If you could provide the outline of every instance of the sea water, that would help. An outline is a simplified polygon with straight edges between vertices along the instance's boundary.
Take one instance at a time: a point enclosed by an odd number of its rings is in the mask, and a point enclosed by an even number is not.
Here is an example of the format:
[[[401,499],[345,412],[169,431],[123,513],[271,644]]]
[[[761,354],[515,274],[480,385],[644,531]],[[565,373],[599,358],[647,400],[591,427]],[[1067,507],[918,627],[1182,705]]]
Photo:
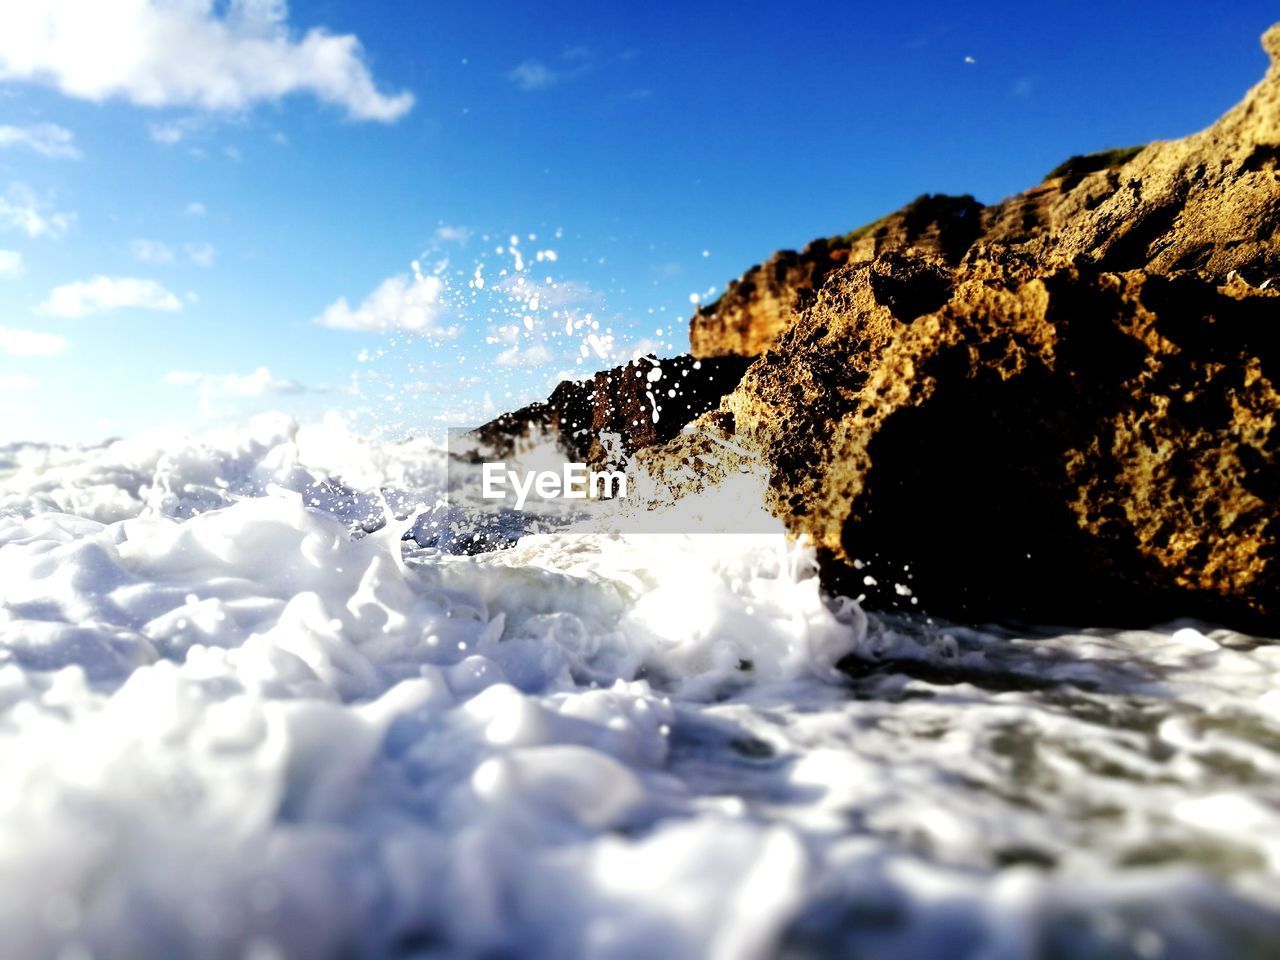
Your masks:
[[[656,957],[1242,958],[1280,956],[1280,645],[1187,621],[1142,631],[960,630],[920,618],[888,620],[820,592],[812,550],[783,534],[531,534],[507,550],[467,555],[401,538],[444,504],[445,451],[426,441],[380,445],[352,435],[336,420],[308,427],[271,416],[197,439],[165,432],[84,448],[14,445],[0,449],[0,928],[5,958]]]

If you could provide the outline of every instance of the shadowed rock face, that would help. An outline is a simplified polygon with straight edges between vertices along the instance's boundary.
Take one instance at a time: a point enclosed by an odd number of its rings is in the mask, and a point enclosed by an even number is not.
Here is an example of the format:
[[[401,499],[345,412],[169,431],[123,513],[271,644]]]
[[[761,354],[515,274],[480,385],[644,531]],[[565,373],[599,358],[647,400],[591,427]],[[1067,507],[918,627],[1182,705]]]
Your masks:
[[[1280,456],[1280,294],[1237,283],[1218,287],[1188,273],[1168,277],[1073,268],[1031,277],[1024,262],[986,262],[956,270],[946,303],[915,317],[876,292],[875,275],[896,269],[887,259],[843,273],[726,399],[717,430],[731,422],[734,443],[755,451],[770,466],[770,506],[794,533],[810,534],[824,554],[824,578],[834,590],[868,597],[878,606],[920,606],[951,619],[1032,619],[1043,622],[1138,621],[1188,614],[1253,625],[1277,623]]]

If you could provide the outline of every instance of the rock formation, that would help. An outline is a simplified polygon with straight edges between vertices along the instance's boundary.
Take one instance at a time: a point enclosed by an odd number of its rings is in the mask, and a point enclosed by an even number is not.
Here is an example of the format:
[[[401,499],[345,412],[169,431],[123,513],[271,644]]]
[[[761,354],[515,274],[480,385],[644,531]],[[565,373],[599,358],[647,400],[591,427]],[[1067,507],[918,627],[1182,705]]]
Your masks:
[[[661,361],[647,357],[601,372],[581,381],[562,381],[547,399],[501,415],[474,431],[481,447],[497,457],[508,456],[521,438],[535,439],[541,434],[550,436],[570,459],[598,466],[626,461],[636,450],[669,441],[688,423],[713,408],[739,383],[749,361],[739,355],[699,360],[687,354]]]
[[[770,506],[794,533],[809,534],[824,554],[824,578],[833,589],[887,606],[920,605],[952,619],[1021,619],[1068,623],[1146,620],[1187,613],[1239,623],[1260,623],[1280,616],[1280,459],[1280,293],[1254,289],[1241,281],[1219,287],[1191,274],[1112,273],[1074,267],[1034,276],[1024,260],[987,261],[926,280],[943,302],[925,312],[886,293],[895,280],[911,290],[921,283],[918,263],[891,255],[843,274],[755,365],[706,426],[760,457],[770,468]],[[649,456],[651,470],[689,459],[676,447]]]
[[[1263,82],[1211,128],[1181,140],[1072,160],[1032,190],[985,208],[971,198],[925,197],[860,231],[781,254],[753,269],[690,322],[694,357],[751,360],[740,384],[684,429],[665,419],[661,433],[615,416],[639,462],[675,495],[713,484],[737,466],[764,465],[770,474],[769,506],[794,535],[809,535],[819,547],[826,585],[879,606],[917,608],[952,619],[1118,624],[1194,615],[1275,635],[1280,629],[1280,296],[1272,287],[1280,267],[1280,25],[1263,38],[1273,63]]]

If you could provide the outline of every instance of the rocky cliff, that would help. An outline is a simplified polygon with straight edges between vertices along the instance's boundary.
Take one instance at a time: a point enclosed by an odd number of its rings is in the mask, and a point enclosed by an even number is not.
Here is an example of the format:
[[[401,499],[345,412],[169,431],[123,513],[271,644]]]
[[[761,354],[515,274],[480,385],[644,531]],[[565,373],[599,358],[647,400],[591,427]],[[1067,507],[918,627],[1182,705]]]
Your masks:
[[[717,405],[665,441],[642,429],[628,444],[648,471],[676,496],[714,484],[737,465],[764,465],[769,475],[768,506],[792,531],[818,543],[827,586],[877,605],[919,608],[953,619],[1115,623],[1195,615],[1275,634],[1280,626],[1280,294],[1271,288],[1280,265],[1280,31],[1277,26],[1263,40],[1273,62],[1263,81],[1213,127],[1185,139],[1070,161],[1033,189],[989,207],[965,198],[927,196],[860,231],[780,254],[749,272],[690,322],[694,356],[752,360],[740,382]],[[710,448],[733,451],[740,464],[698,455]]]

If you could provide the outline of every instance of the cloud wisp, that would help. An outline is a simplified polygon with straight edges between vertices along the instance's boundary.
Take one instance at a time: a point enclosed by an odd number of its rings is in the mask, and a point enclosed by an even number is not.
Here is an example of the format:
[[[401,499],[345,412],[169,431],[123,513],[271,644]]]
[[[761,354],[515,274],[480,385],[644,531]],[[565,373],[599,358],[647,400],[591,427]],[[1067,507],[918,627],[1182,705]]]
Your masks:
[[[49,159],[80,159],[82,155],[75,143],[73,132],[55,124],[46,123],[27,126],[0,125],[0,148],[23,147]]]
[[[166,312],[176,312],[182,310],[182,302],[177,296],[153,280],[130,277],[113,277],[98,275],[90,279],[64,284],[53,289],[44,303],[38,309],[43,314],[63,318],[79,318],[99,313],[123,309],[135,309]]]
[[[176,370],[168,372],[161,381],[167,385],[194,388],[198,395],[201,411],[212,413],[219,402],[293,396],[311,393],[328,393],[330,389],[322,387],[309,387],[295,380],[274,375],[268,367],[261,366],[247,374],[219,374],[188,370]]]
[[[456,330],[443,324],[450,311],[444,300],[444,284],[438,277],[422,274],[415,262],[413,275],[403,274],[387,278],[356,307],[352,307],[344,296],[329,305],[312,322],[333,329],[367,332],[387,332],[396,330],[431,336],[453,336]]]
[[[0,326],[0,353],[18,357],[46,357],[57,356],[66,350],[67,340],[59,335],[43,331],[34,331]]]
[[[522,62],[507,74],[508,79],[512,80],[519,89],[528,92],[540,91],[556,85],[560,79],[560,74],[540,60],[530,59]]]
[[[436,243],[441,244],[452,243],[464,246],[471,238],[472,232],[468,227],[461,225],[440,224],[434,232],[433,236]]]
[[[248,398],[291,395],[307,392],[307,388],[295,380],[273,376],[268,367],[259,367],[249,374],[214,374],[202,372],[178,370],[167,373],[164,378],[164,384],[197,387],[203,395],[211,397],[235,397]]]
[[[415,97],[406,91],[387,95],[379,90],[368,67],[358,38],[314,28],[299,37],[289,27],[287,3],[282,0],[232,0],[226,5],[210,0],[48,0],[42,3],[6,3],[0,6],[0,80],[36,82],[54,87],[67,96],[98,102],[119,98],[144,107],[190,107],[214,111],[236,111],[301,93],[343,109],[350,119],[393,123],[411,109]]]
[[[583,47],[575,47],[564,51],[553,66],[542,59],[532,58],[524,60],[505,75],[521,90],[527,92],[535,92],[549,89],[563,82],[574,79],[590,71],[594,65],[595,57],[590,49]]]
[[[190,263],[194,265],[207,268],[213,266],[217,256],[217,249],[210,243],[185,243],[183,247],[183,252]]]
[[[137,262],[155,265],[171,264],[175,258],[173,250],[169,245],[159,241],[139,238],[131,241],[130,248],[131,255]]]
[[[525,367],[529,368],[544,366],[552,362],[555,358],[553,352],[544,344],[536,343],[522,349],[519,345],[514,345],[500,352],[493,360],[497,365],[507,367]]]
[[[75,214],[49,210],[48,205],[41,201],[29,187],[19,182],[13,182],[9,187],[5,195],[0,197],[0,228],[20,232],[33,239],[44,238],[55,239],[64,235],[75,220]]]
[[[138,238],[130,241],[130,254],[137,262],[152,265],[168,265],[177,262],[181,257],[191,264],[200,267],[212,267],[216,261],[217,249],[212,244],[204,242],[191,242],[182,244],[179,249],[165,242],[142,238]]]

